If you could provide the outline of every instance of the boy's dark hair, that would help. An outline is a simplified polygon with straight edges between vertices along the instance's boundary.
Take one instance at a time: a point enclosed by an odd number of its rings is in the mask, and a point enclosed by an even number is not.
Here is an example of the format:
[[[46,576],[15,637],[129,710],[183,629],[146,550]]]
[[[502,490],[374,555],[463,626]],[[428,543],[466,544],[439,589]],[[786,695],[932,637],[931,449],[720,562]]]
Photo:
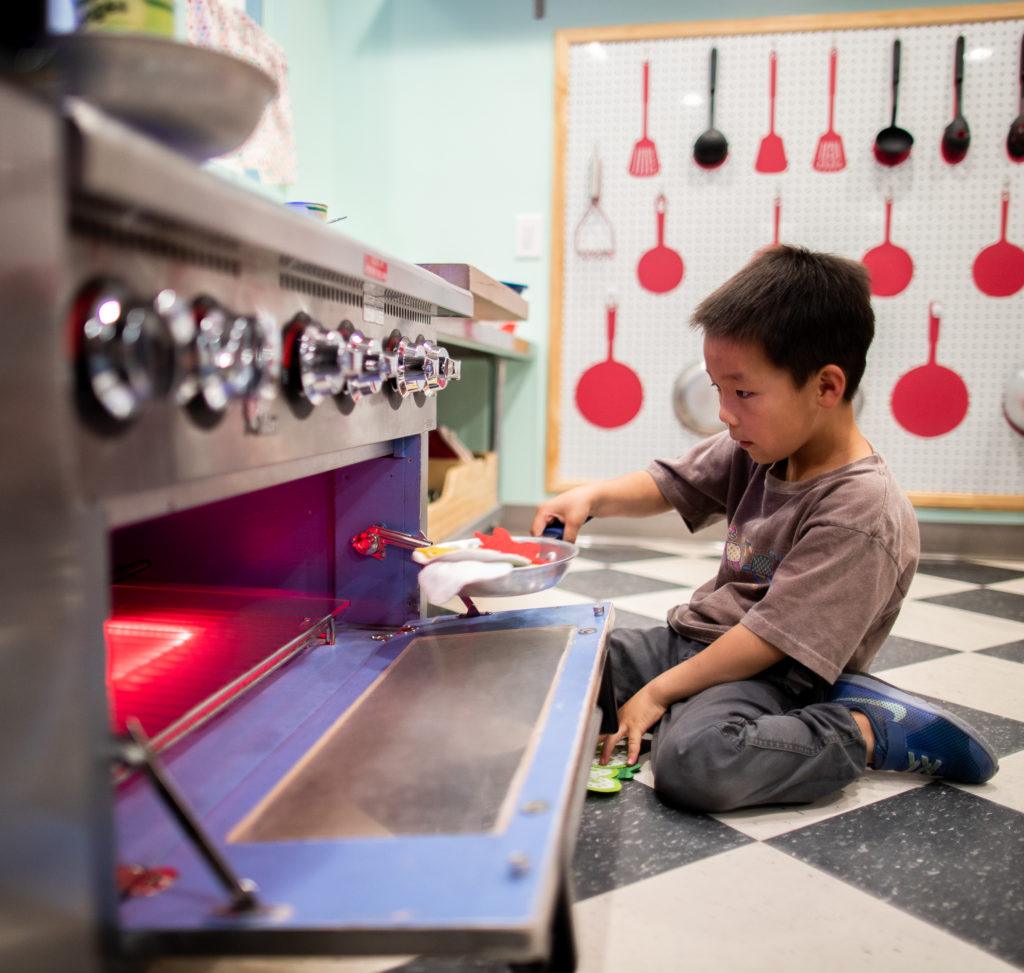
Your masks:
[[[828,364],[838,365],[846,374],[845,400],[852,399],[865,369],[867,351],[874,336],[874,315],[870,300],[869,279],[865,268],[852,260],[785,244],[765,250],[708,297],[695,310],[690,324],[703,330],[706,335],[759,344],[774,366],[787,370],[800,388],[814,372]]]

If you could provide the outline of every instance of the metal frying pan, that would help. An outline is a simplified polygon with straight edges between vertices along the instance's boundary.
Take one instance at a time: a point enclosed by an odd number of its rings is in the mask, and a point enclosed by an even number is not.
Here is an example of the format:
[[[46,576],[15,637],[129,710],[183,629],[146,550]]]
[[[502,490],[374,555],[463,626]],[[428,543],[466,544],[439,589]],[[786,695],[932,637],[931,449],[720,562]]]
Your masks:
[[[710,380],[703,360],[699,360],[686,367],[676,379],[672,391],[672,403],[676,418],[685,429],[702,436],[708,436],[727,428],[719,417],[720,409],[718,395]]]
[[[470,583],[460,591],[460,597],[506,597],[531,594],[557,585],[565,573],[571,560],[577,556],[578,550],[576,545],[549,537],[515,536],[511,539],[520,542],[540,545],[540,557],[545,558],[544,563],[514,568],[508,573],[499,577]]]

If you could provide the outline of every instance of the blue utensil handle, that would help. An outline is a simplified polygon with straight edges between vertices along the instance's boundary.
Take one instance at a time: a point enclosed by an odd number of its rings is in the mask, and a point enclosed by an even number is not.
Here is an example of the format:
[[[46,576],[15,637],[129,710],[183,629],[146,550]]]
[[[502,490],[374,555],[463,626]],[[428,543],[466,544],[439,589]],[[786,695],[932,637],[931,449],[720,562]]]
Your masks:
[[[555,539],[562,540],[564,536],[565,524],[560,518],[553,518],[547,525],[542,532],[542,537],[549,537]],[[593,519],[589,515],[583,523],[586,523]]]

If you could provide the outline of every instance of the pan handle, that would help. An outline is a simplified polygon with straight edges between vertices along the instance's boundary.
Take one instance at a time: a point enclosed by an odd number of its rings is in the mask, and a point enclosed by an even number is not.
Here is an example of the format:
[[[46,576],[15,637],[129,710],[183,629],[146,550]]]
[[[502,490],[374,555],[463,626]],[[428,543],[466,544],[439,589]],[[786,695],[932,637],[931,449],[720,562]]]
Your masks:
[[[564,536],[565,524],[560,518],[555,518],[550,521],[541,533],[541,537],[549,537],[553,539],[562,540]],[[583,524],[590,522],[594,517],[588,516]]]

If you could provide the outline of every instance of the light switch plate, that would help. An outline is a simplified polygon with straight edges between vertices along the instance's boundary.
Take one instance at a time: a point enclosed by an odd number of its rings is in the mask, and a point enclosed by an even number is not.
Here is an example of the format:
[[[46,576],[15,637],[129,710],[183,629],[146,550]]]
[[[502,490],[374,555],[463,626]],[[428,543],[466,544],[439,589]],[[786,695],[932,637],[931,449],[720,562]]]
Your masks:
[[[542,255],[542,248],[543,220],[541,214],[529,213],[525,214],[517,214],[515,226],[515,257],[522,259],[539,259]]]

